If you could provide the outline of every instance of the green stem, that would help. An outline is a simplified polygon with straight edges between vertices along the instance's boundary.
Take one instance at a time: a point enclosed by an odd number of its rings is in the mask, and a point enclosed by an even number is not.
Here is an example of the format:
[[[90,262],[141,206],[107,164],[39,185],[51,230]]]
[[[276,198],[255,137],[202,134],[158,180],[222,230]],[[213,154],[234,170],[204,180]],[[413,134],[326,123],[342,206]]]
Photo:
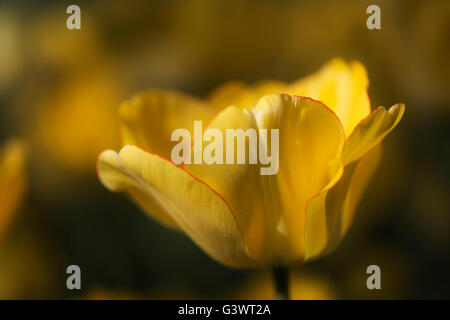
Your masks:
[[[274,269],[273,270],[273,274],[275,287],[276,299],[281,300],[289,300],[289,268],[279,267]]]

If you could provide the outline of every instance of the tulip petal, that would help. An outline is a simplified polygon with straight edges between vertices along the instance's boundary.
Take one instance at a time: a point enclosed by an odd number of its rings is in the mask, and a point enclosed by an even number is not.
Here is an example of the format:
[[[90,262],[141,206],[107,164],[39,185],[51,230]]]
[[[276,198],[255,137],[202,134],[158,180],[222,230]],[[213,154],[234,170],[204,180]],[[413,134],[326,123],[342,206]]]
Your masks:
[[[168,217],[200,247],[212,257],[223,264],[236,267],[243,267],[252,266],[253,263],[248,256],[244,240],[238,224],[234,218],[234,214],[222,196],[205,183],[191,175],[186,171],[176,166],[171,162],[156,155],[147,152],[135,146],[125,146],[118,154],[109,150],[103,152],[99,158],[99,176],[103,184],[112,191],[125,191],[133,198],[138,201],[144,197],[157,203],[161,209],[165,211]],[[148,213],[154,214],[154,210]]]
[[[348,138],[345,145],[343,158],[345,165],[359,159],[367,152],[381,141],[400,121],[404,113],[405,105],[400,103],[393,106],[387,111],[384,107],[379,107],[368,117],[360,122],[353,132]]]
[[[211,93],[208,102],[218,110],[221,110],[229,106],[234,105],[243,108],[250,108],[254,106],[262,96],[269,94],[283,93],[288,85],[284,82],[272,80],[267,80],[258,82],[254,85],[248,85],[243,82],[237,81],[228,82],[221,86]]]
[[[188,129],[192,134],[194,120],[201,120],[208,124],[214,116],[214,110],[202,102],[196,99],[183,94],[171,91],[154,89],[144,92],[135,96],[129,101],[122,103],[119,110],[121,129],[122,146],[130,144],[139,146],[145,150],[158,154],[165,158],[169,159],[171,150],[176,143],[171,141],[172,132],[176,129],[181,128]]]
[[[279,173],[274,176],[262,176],[261,179],[266,215],[278,217],[277,228],[281,235],[279,243],[278,252],[285,252],[286,256],[282,258],[291,261],[301,261],[305,254],[305,241],[304,236],[306,208],[307,201],[337,181],[342,173],[342,154],[345,138],[343,129],[339,120],[333,112],[320,102],[308,98],[285,95],[273,95],[262,98],[256,107],[255,113],[259,128],[279,128],[280,136]]]
[[[180,229],[176,222],[168,215],[164,208],[153,198],[149,197],[141,182],[138,178],[123,162],[115,151],[107,150],[100,154],[97,164],[97,173],[103,185],[112,191],[127,191],[128,193],[144,212],[146,212],[161,223],[170,228],[178,230]]]
[[[328,63],[317,72],[303,79],[298,80],[289,86],[287,93],[295,95],[306,96],[321,101],[337,114],[344,127],[346,137],[350,134],[358,123],[365,117],[370,114],[370,102],[367,94],[368,82],[367,72],[361,63],[354,61],[348,64],[343,59],[335,58]]]
[[[309,260],[317,258],[326,254],[335,248],[339,243],[347,231],[353,220],[355,211],[361,197],[376,169],[381,158],[382,150],[381,146],[377,146],[368,152],[360,161],[352,163],[346,166],[342,178],[332,188],[326,189],[308,202],[305,229],[306,255],[305,259]]]
[[[253,113],[234,107],[229,107],[219,114],[209,127],[220,130],[224,136],[226,129],[279,129],[279,172],[274,175],[261,175],[261,168],[269,166],[260,164],[254,165],[249,164],[249,146],[246,142],[246,164],[201,165],[197,164],[186,165],[186,169],[209,184],[223,195],[235,213],[245,237],[250,256],[261,264],[284,264],[302,260],[304,253],[304,240],[303,235],[306,200],[318,193],[335,179],[339,179],[342,169],[341,155],[344,143],[344,132],[337,117],[325,106],[319,102],[307,98],[284,95],[270,95],[262,98],[256,106]],[[268,130],[268,149],[273,151],[270,137],[272,132]]]
[[[241,109],[235,106],[231,106],[220,112],[214,120],[208,125],[208,130],[218,130],[222,138],[221,157],[222,164],[194,164],[191,160],[191,164],[186,164],[185,169],[196,177],[204,181],[225,198],[235,213],[245,239],[250,255],[261,263],[265,261],[265,257],[272,242],[272,226],[263,215],[259,193],[260,170],[258,165],[249,165],[249,139],[245,139],[245,150],[237,150],[238,141],[234,142],[234,148],[226,144],[226,129],[239,129],[245,132],[249,129],[253,129],[256,137],[258,133],[256,121],[252,113],[247,109]],[[196,141],[193,149],[196,150],[198,144],[202,144],[201,151],[204,155],[207,147],[214,142]],[[245,164],[237,164],[237,158],[238,152],[242,154],[245,152]],[[226,157],[232,151],[234,155],[234,164],[226,163]],[[206,156],[202,156],[205,162]]]

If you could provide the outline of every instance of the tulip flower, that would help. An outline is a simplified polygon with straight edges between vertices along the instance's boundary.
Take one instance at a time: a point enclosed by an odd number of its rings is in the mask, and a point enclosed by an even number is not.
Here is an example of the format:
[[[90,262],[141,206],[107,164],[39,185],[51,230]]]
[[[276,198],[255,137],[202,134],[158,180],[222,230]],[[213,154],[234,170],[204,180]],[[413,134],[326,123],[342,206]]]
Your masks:
[[[298,265],[327,254],[337,245],[346,233],[352,221],[357,203],[380,158],[380,142],[399,122],[404,112],[404,104],[396,104],[388,110],[381,106],[372,111],[367,93],[368,80],[365,68],[358,62],[347,63],[335,58],[315,74],[290,84],[268,81],[251,86],[236,82],[223,85],[206,100],[201,100],[178,93],[164,90],[151,90],[137,95],[121,105],[119,111],[123,147],[119,153],[109,150],[102,152],[98,160],[98,174],[101,181],[109,190],[125,192],[148,214],[165,225],[186,234],[213,259],[227,266],[242,268],[275,268]],[[176,128],[186,128],[192,132],[195,119],[223,133],[227,129],[279,129],[279,171],[274,175],[260,175],[261,164],[174,164],[170,159],[174,144],[170,135]],[[286,283],[286,272],[276,272],[277,283]],[[194,138],[193,149],[199,140]]]
[[[307,272],[298,268],[293,270],[290,275],[290,284],[289,288],[291,300],[332,300],[338,298],[337,293],[332,283],[327,278],[315,273]],[[225,299],[240,300],[246,299],[255,300],[269,300],[274,299],[274,293],[272,289],[272,281],[270,272],[265,271],[257,271],[231,291],[229,296]]]
[[[25,187],[25,175],[24,171],[25,159],[25,147],[23,141],[10,139],[0,150],[0,239],[4,236],[18,206],[19,205],[23,195]]]

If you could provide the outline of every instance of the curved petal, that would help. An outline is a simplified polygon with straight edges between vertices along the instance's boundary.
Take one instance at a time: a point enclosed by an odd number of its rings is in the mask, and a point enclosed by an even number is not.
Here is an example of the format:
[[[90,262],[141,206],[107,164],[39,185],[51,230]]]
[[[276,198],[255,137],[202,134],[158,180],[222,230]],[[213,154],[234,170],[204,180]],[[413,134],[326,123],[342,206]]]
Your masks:
[[[344,143],[344,132],[337,117],[324,105],[311,99],[286,95],[270,95],[262,98],[252,112],[234,107],[229,107],[219,114],[209,127],[220,131],[224,137],[227,129],[260,129],[267,130],[267,145],[259,145],[260,152],[270,151],[268,155],[273,155],[276,149],[271,140],[272,129],[279,130],[279,141],[274,139],[274,143],[279,142],[278,171],[275,175],[261,175],[261,169],[270,166],[261,164],[261,154],[257,164],[249,164],[249,138],[245,145],[245,164],[203,165],[186,165],[187,170],[209,183],[225,197],[235,212],[245,238],[251,256],[261,264],[288,264],[302,260],[304,253],[304,243],[303,232],[306,201],[319,192],[335,179],[339,178],[342,171],[341,155]],[[229,146],[223,146],[224,153],[230,151]],[[272,157],[272,164],[275,164],[277,158]],[[236,145],[233,151],[237,154]]]
[[[261,207],[262,201],[259,197],[260,171],[258,165],[249,163],[249,137],[243,137],[245,149],[238,151],[238,138],[233,138],[233,145],[227,143],[227,129],[242,130],[243,135],[247,132],[255,138],[258,134],[255,118],[249,110],[231,106],[222,111],[208,126],[208,130],[216,130],[218,136],[210,142],[198,141],[194,143],[194,153],[197,148],[203,155],[203,164],[186,164],[185,168],[196,177],[204,181],[225,198],[235,213],[245,239],[250,254],[254,260],[265,263],[268,249],[273,242],[272,224],[268,222]],[[220,138],[220,144],[216,146],[215,154],[221,154],[220,161],[224,164],[206,164],[205,160],[209,155],[208,149]],[[245,163],[237,164],[237,154],[245,156]],[[227,162],[227,156],[231,158],[233,154],[233,163]],[[208,135],[208,131],[204,132],[203,141]]]
[[[353,219],[355,211],[361,197],[376,169],[381,158],[381,146],[379,145],[367,153],[360,161],[352,163],[346,166],[342,177],[336,185],[329,189],[326,189],[308,202],[305,228],[306,260],[310,260],[326,254],[337,246],[347,231]]]
[[[155,89],[138,94],[130,100],[121,104],[119,111],[121,130],[122,146],[131,144],[136,145],[146,150],[160,155],[165,158],[169,159],[171,150],[176,143],[171,141],[171,135],[174,130],[180,128],[184,128],[193,133],[193,124],[194,120],[201,120],[207,123],[214,117],[215,113],[211,108],[202,102],[194,98],[172,91]]]
[[[353,132],[348,138],[345,146],[343,159],[345,164],[350,163],[359,159],[367,152],[377,144],[396,126],[403,116],[405,107],[404,104],[399,103],[391,107],[388,111],[383,107],[379,107],[368,117],[360,122]]]
[[[368,82],[367,72],[362,64],[355,61],[348,63],[341,59],[335,58],[329,62],[317,72],[303,79],[298,80],[289,86],[287,93],[297,95],[310,97],[321,101],[337,114],[343,125],[347,137],[350,134],[358,123],[365,117],[370,114],[370,102],[367,94]]]
[[[344,131],[336,115],[320,102],[308,98],[285,95],[270,95],[262,98],[255,109],[255,116],[259,128],[279,129],[279,172],[275,175],[261,176],[261,187],[264,204],[265,215],[271,217],[278,234],[275,252],[283,263],[300,262],[304,257],[305,250],[304,231],[306,204],[308,200],[337,179],[342,171],[342,163],[341,159],[344,142]],[[272,144],[267,147],[272,151]]]
[[[199,246],[213,258],[226,265],[236,267],[245,267],[254,265],[252,260],[248,257],[246,247],[240,230],[233,213],[223,197],[205,183],[167,160],[144,151],[135,146],[125,146],[118,154],[110,150],[104,151],[99,158],[99,177],[103,184],[112,191],[125,191],[133,198],[138,197],[137,202],[144,198],[156,203],[166,212],[167,216]]]
[[[381,157],[381,146],[377,146],[386,135],[397,125],[404,113],[404,104],[397,104],[387,111],[382,107],[377,108],[370,116],[360,122],[352,134],[348,137],[344,148],[343,157],[345,168],[343,177],[330,191],[325,190],[309,202],[307,208],[307,221],[305,230],[306,256],[307,260],[320,256],[330,251],[339,243],[352,221],[357,204],[367,184],[374,172]]]
[[[135,201],[142,210],[167,227],[178,230],[181,229],[173,218],[166,212],[165,208],[160,205],[156,199],[148,196],[148,193],[142,183],[138,178],[123,162],[115,151],[110,150],[106,150],[99,155],[97,163],[97,173],[100,180],[105,187],[112,191],[126,191],[131,198]]]
[[[270,94],[283,93],[288,85],[284,82],[272,80],[266,80],[264,81],[260,81],[253,85],[248,85],[243,82],[237,81],[228,82],[214,90],[209,97],[208,102],[217,109],[221,110],[229,106],[234,105],[243,108],[250,108],[254,106],[262,96]]]

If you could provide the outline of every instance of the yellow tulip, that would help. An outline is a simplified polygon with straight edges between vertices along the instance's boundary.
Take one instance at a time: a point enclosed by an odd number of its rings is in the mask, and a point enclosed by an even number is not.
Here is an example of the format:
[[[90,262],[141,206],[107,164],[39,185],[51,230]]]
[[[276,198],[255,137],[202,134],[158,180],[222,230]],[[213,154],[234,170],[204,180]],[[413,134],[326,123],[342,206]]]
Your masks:
[[[357,203],[380,157],[379,143],[399,122],[404,112],[404,104],[396,104],[387,111],[383,106],[371,111],[367,93],[368,81],[365,69],[359,62],[348,63],[335,58],[315,74],[291,84],[267,81],[251,86],[236,82],[224,85],[204,101],[178,93],[162,90],[151,90],[137,95],[119,108],[123,147],[119,153],[108,149],[100,154],[98,162],[98,174],[102,183],[110,190],[126,192],[144,211],[163,224],[185,233],[210,256],[222,264],[233,267],[270,267],[296,265],[324,255],[337,245],[345,234],[352,220]],[[200,120],[221,131],[232,128],[279,129],[279,172],[275,175],[260,175],[260,165],[240,164],[187,164],[178,166],[171,162],[171,132],[178,128],[188,128],[192,132],[194,120]]]
[[[22,141],[11,139],[4,145],[0,151],[0,239],[3,237],[14,215],[23,195],[25,187],[25,175],[24,171],[25,161],[25,147]]]

